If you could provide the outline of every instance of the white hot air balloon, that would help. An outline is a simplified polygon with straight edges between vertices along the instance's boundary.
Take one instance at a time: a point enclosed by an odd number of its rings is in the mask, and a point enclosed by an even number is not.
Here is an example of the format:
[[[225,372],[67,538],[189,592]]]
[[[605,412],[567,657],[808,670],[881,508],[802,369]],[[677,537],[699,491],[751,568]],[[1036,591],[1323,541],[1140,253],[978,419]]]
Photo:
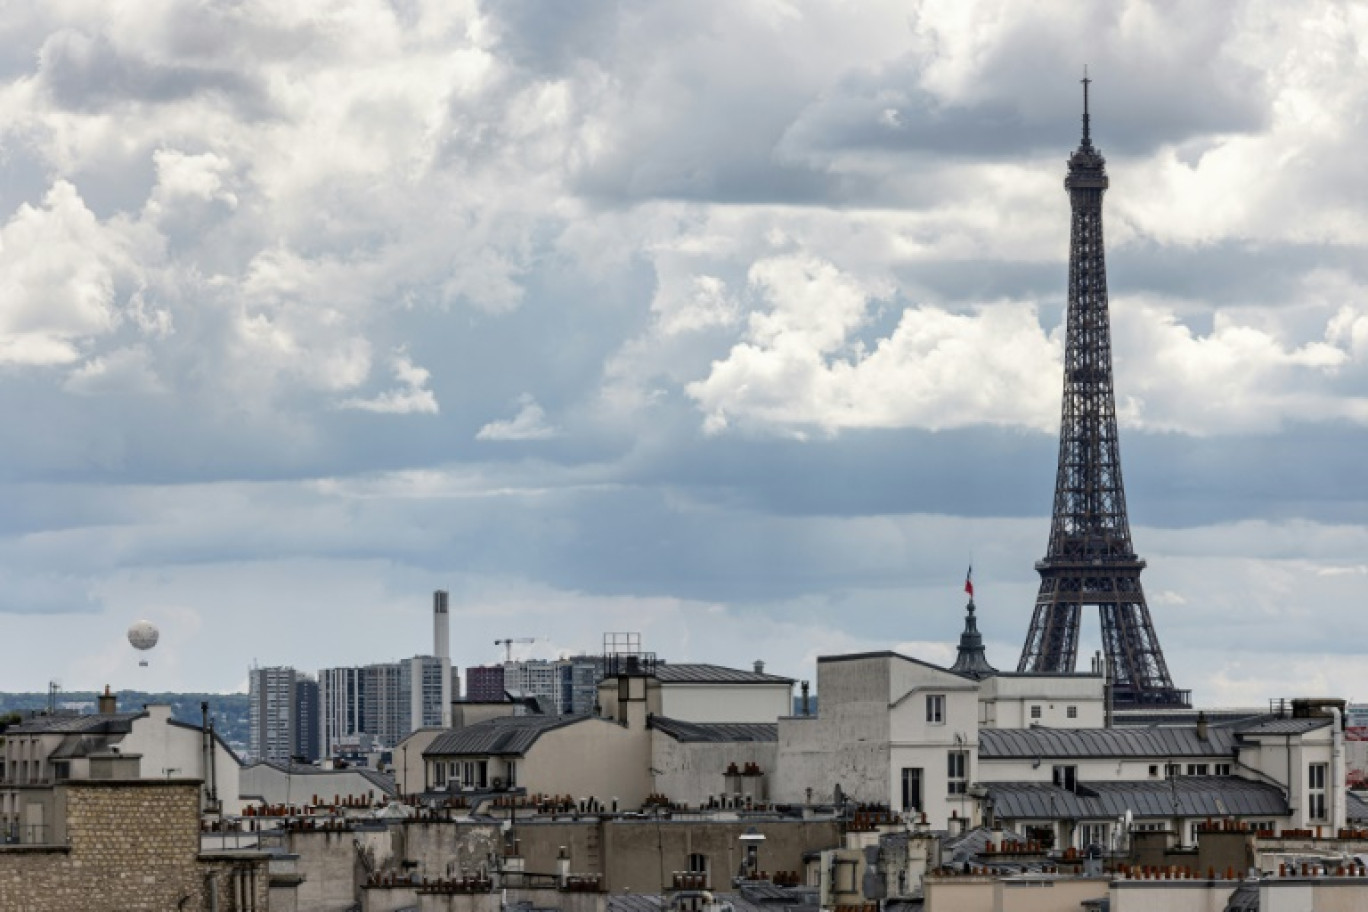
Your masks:
[[[129,643],[136,649],[145,652],[152,649],[157,643],[159,639],[159,630],[147,620],[140,620],[132,625],[129,629],[127,635]],[[146,658],[142,658],[138,663],[143,667],[149,666]]]

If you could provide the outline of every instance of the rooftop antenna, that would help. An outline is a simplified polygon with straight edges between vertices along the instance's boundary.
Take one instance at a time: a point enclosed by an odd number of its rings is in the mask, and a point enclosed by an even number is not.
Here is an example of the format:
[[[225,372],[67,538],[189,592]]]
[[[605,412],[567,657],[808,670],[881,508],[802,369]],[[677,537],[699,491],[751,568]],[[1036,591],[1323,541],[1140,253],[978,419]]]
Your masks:
[[[1083,120],[1082,145],[1085,147],[1091,147],[1090,131],[1090,119],[1088,101],[1089,86],[1091,81],[1088,75],[1087,65],[1085,63],[1084,70],[1084,76],[1082,80],[1084,104],[1083,113]]]

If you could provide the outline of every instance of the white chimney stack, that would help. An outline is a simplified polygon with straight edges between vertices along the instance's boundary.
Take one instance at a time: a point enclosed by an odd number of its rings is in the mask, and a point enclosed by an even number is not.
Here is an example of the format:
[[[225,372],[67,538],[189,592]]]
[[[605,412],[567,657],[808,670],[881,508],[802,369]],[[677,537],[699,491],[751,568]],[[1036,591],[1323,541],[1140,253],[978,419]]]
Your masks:
[[[441,661],[442,689],[441,702],[441,723],[444,728],[450,728],[452,723],[452,708],[450,646],[448,595],[447,590],[435,590],[433,597],[434,655]]]

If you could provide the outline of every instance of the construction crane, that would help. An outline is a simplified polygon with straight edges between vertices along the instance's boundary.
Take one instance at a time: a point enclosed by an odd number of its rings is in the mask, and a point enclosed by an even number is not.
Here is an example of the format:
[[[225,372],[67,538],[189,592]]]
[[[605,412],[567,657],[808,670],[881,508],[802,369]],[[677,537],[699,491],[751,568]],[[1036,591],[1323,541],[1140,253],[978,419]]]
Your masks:
[[[496,639],[495,646],[504,646],[506,651],[506,663],[511,662],[511,653],[512,645],[516,643],[526,643],[528,644],[536,642],[536,638],[528,637],[522,638],[508,638]]]

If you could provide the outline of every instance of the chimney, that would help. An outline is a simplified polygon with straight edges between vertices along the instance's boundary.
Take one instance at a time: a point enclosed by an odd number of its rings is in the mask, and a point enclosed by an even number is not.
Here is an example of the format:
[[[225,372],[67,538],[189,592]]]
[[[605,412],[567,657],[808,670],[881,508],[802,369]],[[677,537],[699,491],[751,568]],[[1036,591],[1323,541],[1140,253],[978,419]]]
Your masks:
[[[765,663],[761,660],[756,660],[754,663],[754,672],[757,674],[763,674],[764,672]]]
[[[439,659],[441,678],[440,699],[441,703],[440,724],[443,728],[450,728],[452,724],[452,703],[454,691],[452,684],[452,671],[450,659],[450,645],[448,595],[447,590],[435,590],[433,594],[433,616],[434,648],[433,655]]]
[[[434,634],[434,648],[433,655],[439,658],[450,658],[449,618],[448,607],[448,592],[444,590],[435,590],[433,596]]]
[[[809,690],[809,681],[803,680],[801,683],[801,714],[805,717],[811,715],[810,709]]]
[[[1208,725],[1207,718],[1204,711],[1199,711],[1196,722],[1196,735],[1200,740],[1205,741],[1208,739]]]
[[[568,851],[565,846],[560,846],[559,849],[556,862],[556,873],[558,884],[562,889],[566,886],[570,873],[570,859]]]
[[[103,694],[98,696],[98,713],[101,715],[111,715],[117,713],[117,697],[111,691],[109,685],[106,685]]]

